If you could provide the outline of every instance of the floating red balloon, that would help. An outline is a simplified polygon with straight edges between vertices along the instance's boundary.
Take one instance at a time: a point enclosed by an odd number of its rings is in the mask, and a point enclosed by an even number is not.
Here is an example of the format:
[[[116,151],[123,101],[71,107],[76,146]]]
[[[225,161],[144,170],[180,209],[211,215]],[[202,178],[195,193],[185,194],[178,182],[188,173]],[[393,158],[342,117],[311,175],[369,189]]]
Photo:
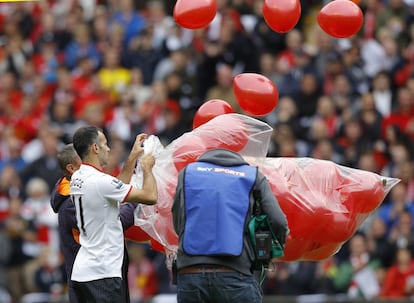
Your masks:
[[[261,116],[269,114],[276,106],[278,101],[279,95],[277,88],[271,80],[262,75],[254,73],[242,73],[234,77],[233,86],[234,92],[238,103],[243,110],[252,115]]]
[[[344,38],[349,37],[355,34],[359,31],[362,26],[363,22],[363,15],[362,11],[358,5],[352,1],[348,0],[335,0],[325,5],[317,15],[317,21],[320,26],[325,32],[334,37],[339,38]]]
[[[233,107],[227,102],[223,100],[217,99],[213,99],[207,101],[200,106],[195,115],[193,121],[193,129],[194,129],[205,123],[209,121],[215,117],[220,115],[230,113],[234,113]]]
[[[191,134],[185,134],[182,138],[181,136],[179,143],[173,153],[174,165],[179,172],[186,166],[190,163],[194,162],[207,150],[202,138]]]
[[[173,15],[176,23],[185,28],[190,29],[197,29],[205,27],[213,20],[216,14],[217,10],[217,5],[216,0],[178,0],[174,7]]]
[[[276,32],[281,33],[286,33],[295,27],[299,20],[301,15],[301,5],[299,0],[265,0],[263,6],[263,16],[266,22],[270,28]]]

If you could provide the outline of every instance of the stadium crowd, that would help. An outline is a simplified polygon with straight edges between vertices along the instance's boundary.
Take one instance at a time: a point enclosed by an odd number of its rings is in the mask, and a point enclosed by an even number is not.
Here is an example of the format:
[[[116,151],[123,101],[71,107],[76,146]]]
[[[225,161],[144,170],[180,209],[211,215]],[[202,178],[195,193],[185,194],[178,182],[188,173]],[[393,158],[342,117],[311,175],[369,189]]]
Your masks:
[[[217,0],[218,9],[216,17],[208,27],[195,30],[184,29],[175,23],[172,14],[175,1],[153,0],[47,0],[36,2],[0,3],[0,301],[4,303],[9,295],[17,303],[26,293],[48,292],[58,299],[65,293],[66,279],[57,234],[57,217],[49,206],[50,192],[61,174],[56,157],[58,150],[70,141],[78,126],[91,124],[102,128],[109,139],[113,157],[105,171],[116,176],[136,133],[156,134],[165,146],[192,128],[192,119],[199,106],[209,99],[221,99],[230,103],[237,112],[246,114],[238,106],[232,87],[233,76],[243,72],[256,72],[264,75],[276,83],[280,97],[276,109],[267,116],[257,117],[269,123],[274,129],[268,157],[312,157],[401,179],[378,208],[335,256],[319,262],[277,262],[273,271],[269,271],[263,285],[264,295],[343,294],[352,298],[414,298],[414,3],[410,0],[362,0],[359,4],[364,13],[364,23],[359,33],[351,38],[336,39],[323,32],[316,22],[316,14],[326,2],[313,0],[301,0],[302,12],[298,25],[286,34],[276,33],[269,28],[262,15],[263,0]],[[163,254],[154,251],[144,243],[129,243],[130,262],[129,279],[132,302],[144,302],[156,294],[174,292]]]

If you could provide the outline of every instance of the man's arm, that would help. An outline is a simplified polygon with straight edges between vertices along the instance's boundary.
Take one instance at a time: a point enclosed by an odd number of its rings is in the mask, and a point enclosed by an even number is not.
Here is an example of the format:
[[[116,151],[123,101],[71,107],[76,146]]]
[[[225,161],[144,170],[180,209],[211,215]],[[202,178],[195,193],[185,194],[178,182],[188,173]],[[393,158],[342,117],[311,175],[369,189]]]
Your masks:
[[[118,177],[118,179],[125,183],[130,183],[131,178],[133,174],[139,157],[144,151],[142,145],[145,140],[148,136],[145,134],[140,134],[136,136],[136,139],[128,157]]]
[[[157,185],[153,174],[152,169],[155,163],[155,159],[153,155],[147,154],[140,159],[140,164],[142,169],[143,175],[143,185],[141,190],[133,186],[126,198],[125,201],[134,202],[152,205],[156,203],[158,198]]]
[[[152,169],[155,163],[155,158],[151,155],[145,155],[140,159],[139,163],[142,169],[143,175],[143,185],[141,190],[133,186],[131,190],[125,199],[125,201],[138,203],[149,204],[151,205],[156,203],[157,199],[157,188],[155,178],[152,172]],[[148,135],[144,134],[139,134],[136,138],[135,142],[118,178],[118,179],[127,184],[131,183],[130,182],[139,157],[144,151],[142,145]]]
[[[258,175],[258,181],[257,185],[261,195],[261,203],[263,212],[268,215],[271,225],[276,237],[281,245],[284,246],[288,230],[288,223],[286,217],[279,204],[274,194],[271,189],[267,179],[266,179],[264,175],[259,172]]]

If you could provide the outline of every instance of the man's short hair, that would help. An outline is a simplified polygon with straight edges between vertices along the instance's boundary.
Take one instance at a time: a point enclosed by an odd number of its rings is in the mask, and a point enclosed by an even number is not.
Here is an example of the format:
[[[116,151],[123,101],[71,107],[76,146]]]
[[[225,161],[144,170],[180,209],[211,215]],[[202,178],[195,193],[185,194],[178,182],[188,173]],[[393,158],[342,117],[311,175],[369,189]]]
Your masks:
[[[95,143],[98,143],[98,133],[100,129],[94,126],[85,126],[80,128],[75,132],[75,133],[73,137],[73,144],[76,151],[80,157],[82,159],[83,159],[88,155],[89,149],[90,146]]]
[[[57,157],[58,162],[61,170],[65,175],[66,173],[66,167],[67,165],[75,162],[76,157],[78,157],[78,155],[72,143],[66,145],[58,152]]]

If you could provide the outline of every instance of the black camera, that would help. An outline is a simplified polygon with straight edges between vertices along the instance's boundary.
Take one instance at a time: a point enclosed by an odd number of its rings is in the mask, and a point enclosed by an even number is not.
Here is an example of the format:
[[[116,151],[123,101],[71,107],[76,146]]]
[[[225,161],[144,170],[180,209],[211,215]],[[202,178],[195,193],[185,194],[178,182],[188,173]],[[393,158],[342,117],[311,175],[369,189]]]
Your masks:
[[[270,231],[256,231],[255,235],[256,243],[255,250],[256,256],[256,260],[263,265],[267,265],[270,261],[272,257],[272,236]]]

